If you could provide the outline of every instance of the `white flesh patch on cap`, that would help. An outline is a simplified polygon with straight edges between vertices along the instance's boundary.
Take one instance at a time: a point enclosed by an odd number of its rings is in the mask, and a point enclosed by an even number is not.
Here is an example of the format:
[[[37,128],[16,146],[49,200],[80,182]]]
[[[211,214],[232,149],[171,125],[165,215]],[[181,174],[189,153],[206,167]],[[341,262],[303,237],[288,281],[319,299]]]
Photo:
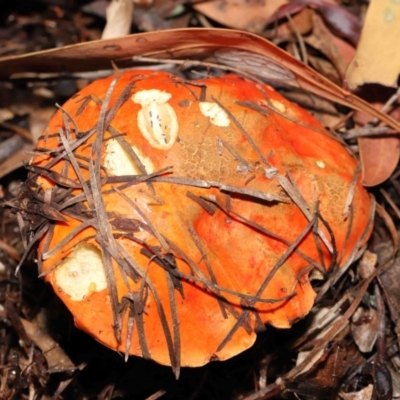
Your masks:
[[[97,247],[91,244],[79,244],[72,252],[57,268],[55,272],[55,278],[57,286],[70,297],[74,301],[80,301],[92,293],[106,289],[107,285],[101,253]]]
[[[274,108],[282,113],[284,113],[286,110],[286,106],[278,100],[272,99],[270,100]]]
[[[139,175],[140,171],[132,158],[125,150],[116,139],[111,139],[106,142],[104,166],[107,170],[107,172],[114,176],[135,175]],[[148,174],[154,172],[154,166],[150,158],[143,154],[136,146],[132,146],[132,149],[144,166]]]
[[[217,103],[211,102],[200,102],[199,105],[200,110],[203,115],[209,118],[211,123],[217,126],[221,127],[225,127],[229,126],[230,122],[229,118],[227,114]]]
[[[319,161],[316,161],[317,166],[323,169],[324,167],[325,169],[325,163],[321,160],[317,160]]]
[[[138,116],[137,120],[139,129],[144,137],[149,142],[151,146],[159,149],[166,150],[170,149],[176,140],[179,128],[177,116],[174,110],[167,101],[173,96],[169,93],[155,89],[149,90],[142,90],[134,94],[131,98],[133,102],[141,105],[142,109],[138,111]]]

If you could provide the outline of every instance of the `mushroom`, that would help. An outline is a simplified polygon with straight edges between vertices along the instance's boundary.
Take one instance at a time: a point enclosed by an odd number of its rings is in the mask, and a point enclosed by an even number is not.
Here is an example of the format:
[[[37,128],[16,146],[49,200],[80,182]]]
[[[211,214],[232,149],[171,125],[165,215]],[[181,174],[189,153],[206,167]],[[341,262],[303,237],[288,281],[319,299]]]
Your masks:
[[[47,211],[46,219],[37,224],[39,242],[38,259],[40,273],[70,310],[76,325],[106,346],[119,352],[148,358],[173,367],[178,376],[180,366],[200,367],[212,360],[226,360],[249,348],[255,341],[257,332],[269,324],[279,328],[288,328],[311,310],[315,296],[309,276],[322,275],[331,268],[349,263],[368,238],[372,226],[373,200],[360,183],[357,160],[307,112],[284,98],[268,85],[256,83],[232,74],[189,82],[169,73],[142,70],[126,72],[93,82],[76,94],[57,111],[38,143],[36,153],[28,167],[31,172],[28,183],[32,203]]]

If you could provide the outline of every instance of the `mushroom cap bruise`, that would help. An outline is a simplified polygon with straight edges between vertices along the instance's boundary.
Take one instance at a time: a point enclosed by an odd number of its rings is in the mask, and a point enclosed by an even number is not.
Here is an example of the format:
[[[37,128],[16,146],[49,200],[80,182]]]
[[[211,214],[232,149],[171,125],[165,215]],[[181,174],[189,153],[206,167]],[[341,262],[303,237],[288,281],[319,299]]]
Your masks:
[[[282,97],[270,87],[232,75],[189,82],[165,72],[131,71],[93,82],[71,98],[53,117],[37,146],[42,153],[32,159],[31,167],[42,167],[35,172],[36,191],[61,212],[65,220],[54,221],[38,246],[41,272],[73,314],[76,325],[110,348],[173,366],[200,366],[214,359],[225,360],[247,349],[254,343],[257,331],[267,324],[286,329],[309,312],[316,297],[309,280],[310,271],[327,270],[334,264],[344,265],[368,239],[371,225],[372,200],[357,176],[357,162],[310,114]],[[96,188],[90,176],[90,164],[97,161],[92,149],[96,135],[103,135],[99,181],[105,212],[101,214],[102,201],[90,199]],[[107,93],[111,93],[105,119],[105,132],[97,132],[102,105]],[[83,190],[77,172],[77,165],[87,186]]]

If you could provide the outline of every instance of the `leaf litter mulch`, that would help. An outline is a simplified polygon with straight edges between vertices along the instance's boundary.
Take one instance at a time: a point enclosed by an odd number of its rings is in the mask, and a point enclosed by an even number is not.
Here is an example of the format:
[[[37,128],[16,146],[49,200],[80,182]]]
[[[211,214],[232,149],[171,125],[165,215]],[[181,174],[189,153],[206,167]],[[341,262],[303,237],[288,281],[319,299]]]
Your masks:
[[[125,362],[122,356],[102,346],[74,327],[71,315],[48,286],[38,279],[37,265],[32,258],[25,260],[17,275],[16,269],[24,253],[24,245],[16,215],[8,208],[0,208],[1,235],[0,240],[0,312],[2,316],[0,324],[0,398],[55,399],[181,398],[240,399],[282,398],[319,399],[387,399],[400,397],[400,360],[399,353],[400,307],[399,285],[400,261],[397,255],[400,203],[398,124],[398,98],[395,88],[381,87],[390,83],[370,79],[366,70],[364,82],[377,82],[360,92],[368,102],[363,102],[330,83],[343,86],[347,66],[355,54],[355,47],[368,46],[359,30],[371,30],[374,22],[365,15],[367,6],[362,2],[309,1],[252,2],[212,1],[194,5],[187,2],[137,1],[134,6],[131,32],[148,32],[132,38],[133,46],[121,39],[110,39],[106,42],[87,42],[100,38],[105,22],[107,2],[48,1],[17,2],[2,9],[0,39],[2,43],[0,119],[0,198],[8,202],[18,194],[21,182],[26,181],[27,171],[20,165],[29,161],[29,153],[53,112],[55,103],[61,104],[76,91],[95,78],[110,73],[112,60],[120,68],[142,65],[178,72],[188,79],[200,72],[236,71],[271,84],[288,98],[311,111],[324,125],[337,132],[350,148],[361,157],[364,181],[376,198],[377,204],[374,230],[366,250],[350,268],[334,271],[325,281],[314,285],[317,295],[316,305],[310,315],[289,330],[278,330],[271,327],[259,334],[255,346],[226,362],[213,362],[201,368],[182,368],[179,380],[175,379],[172,369],[135,357]],[[228,30],[216,31],[215,26],[246,30],[268,39],[320,73],[316,75],[302,64],[289,60],[252,36]],[[157,30],[189,27],[207,27],[205,32],[177,34],[178,31],[152,32]],[[87,44],[83,59],[79,47],[60,48],[78,42]],[[58,47],[54,53],[39,53],[24,58],[24,54]],[[387,40],[381,46],[395,46],[396,34],[393,41]],[[379,108],[390,114],[394,119],[380,113]],[[348,74],[350,87],[355,78]],[[389,70],[391,63],[382,61]]]

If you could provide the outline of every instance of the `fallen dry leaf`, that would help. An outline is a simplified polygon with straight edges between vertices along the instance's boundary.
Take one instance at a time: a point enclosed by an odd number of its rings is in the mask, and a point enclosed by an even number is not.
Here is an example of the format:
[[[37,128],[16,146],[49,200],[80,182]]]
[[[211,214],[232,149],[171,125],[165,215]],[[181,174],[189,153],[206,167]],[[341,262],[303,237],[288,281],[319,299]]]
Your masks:
[[[329,329],[330,325],[337,321],[339,317],[339,314],[337,309],[325,307],[323,308],[315,308],[311,312],[311,317],[309,318],[310,324],[308,328],[303,337],[304,339],[308,337],[313,337],[313,340],[315,340],[323,337]],[[303,369],[301,373],[305,373],[311,369],[318,361],[325,351],[322,348],[308,363]],[[310,350],[299,351],[296,361],[296,365],[300,365],[310,352]]]
[[[370,400],[372,397],[373,392],[374,388],[372,384],[369,384],[368,386],[364,388],[357,392],[353,392],[345,393],[341,391],[339,394],[340,398],[344,400]]]
[[[397,166],[400,158],[400,138],[395,136],[389,137],[362,137],[358,138],[358,143],[362,169],[363,185],[369,187],[377,186],[389,178]],[[366,124],[371,121],[368,116],[362,112],[356,112],[354,116],[356,123],[360,125]],[[382,94],[382,86],[375,89],[370,89],[369,94],[373,99],[374,94],[378,96]],[[400,120],[400,112],[398,108],[393,110],[390,114],[395,120]],[[380,110],[384,105],[383,103],[371,101],[370,105]]]
[[[324,352],[308,371],[297,376],[296,379],[285,381],[285,387],[287,391],[293,391],[301,398],[318,399],[325,398],[338,390],[338,384],[345,371],[345,360],[347,353],[346,346],[341,341],[333,344],[327,349]]]
[[[41,328],[38,325],[35,321],[30,322],[21,317],[20,320],[28,336],[33,343],[41,349],[47,362],[48,372],[59,372],[75,370],[75,366],[67,355],[54,339],[53,339]]]
[[[277,9],[281,6],[288,3],[288,0],[261,1],[257,0],[253,1],[241,0],[216,0],[212,1],[202,2],[193,6],[194,9],[217,22],[225,26],[237,29],[241,29],[260,33],[265,26],[270,17],[274,14]]]
[[[400,143],[399,138],[395,137],[375,138],[365,138],[367,137],[358,139],[360,156],[362,165],[362,174],[364,186],[371,187],[378,185],[390,177],[398,164],[400,152]]]
[[[312,9],[305,7],[301,11],[290,16],[290,20],[287,16],[284,20],[282,17],[281,21],[276,21],[276,20],[271,23],[271,18],[269,19],[268,28],[265,32],[265,37],[267,37],[271,40],[276,44],[287,41],[288,36],[299,35],[303,36],[307,34],[312,31],[313,26],[312,17],[314,13]],[[279,22],[278,24],[275,22]]]
[[[395,331],[397,335],[399,345],[400,343],[400,299],[399,295],[400,289],[400,285],[398,277],[400,276],[400,259],[398,255],[394,262],[386,269],[381,273],[379,278],[381,282],[381,286],[390,312],[391,320],[396,325]],[[387,257],[393,250],[393,245],[389,242],[383,242],[374,249],[382,258]]]
[[[27,144],[23,149],[19,150],[15,153],[6,159],[4,162],[0,163],[0,178],[4,177],[11,172],[23,166],[24,163],[28,163],[31,157],[27,152],[28,152],[34,149],[34,144]]]
[[[400,398],[400,374],[398,371],[398,370],[399,369],[395,370],[391,368],[390,369],[392,379],[393,389],[393,398],[396,399]]]
[[[49,119],[55,111],[54,100],[43,98],[32,93],[33,94],[27,96],[25,91],[14,89],[16,90],[2,91],[1,96],[4,103],[9,104],[8,113],[4,112],[0,113],[0,120],[3,125],[2,127],[13,132],[19,132],[20,137],[25,137],[25,141],[17,143],[18,139],[15,136],[14,147],[14,151],[10,145],[3,144],[0,148],[0,178],[6,175],[16,169],[22,167],[23,163],[28,162],[31,156],[26,153],[34,148],[33,143],[36,143],[37,139],[42,133],[46,126]],[[28,125],[26,131],[28,135],[24,135],[24,130],[18,131],[18,127],[13,124],[7,127],[8,120],[1,121],[1,116],[8,117],[20,116],[25,114],[28,114]]]
[[[292,0],[289,4],[282,6],[272,18],[270,22],[277,19],[286,18],[287,14],[291,15],[299,12],[306,7],[310,7],[316,9],[321,15],[332,30],[338,35],[354,45],[358,43],[361,27],[359,19],[344,8],[340,6],[333,0]]]
[[[323,98],[349,107],[353,109],[365,112],[400,132],[400,125],[395,119],[373,107],[372,105],[347,91],[337,86],[332,82],[262,37],[247,32],[224,29],[194,29],[178,29],[136,34],[117,38],[87,42],[69,46],[22,55],[0,58],[0,76],[7,77],[23,72],[85,71],[92,70],[109,69],[113,60],[119,67],[126,67],[134,65],[133,56],[150,57],[161,59],[184,59],[194,58],[198,61],[221,52],[238,54],[238,50],[245,53],[243,60],[239,59],[237,71],[251,58],[256,62],[253,66],[254,76],[259,71],[265,71],[271,65],[279,66],[280,72],[291,79],[285,83],[294,85]],[[387,153],[382,152],[384,148],[379,148],[377,159],[376,148],[372,149],[373,157],[366,156],[368,150],[365,145],[361,151],[364,156],[364,178],[367,185],[376,184],[376,178],[371,182],[366,177],[378,172],[383,176],[387,171],[382,171],[372,164],[371,171],[365,160],[371,160],[387,166]],[[400,150],[396,147],[391,146],[390,150]]]
[[[366,250],[362,256],[358,265],[357,270],[358,273],[362,279],[366,279],[374,272],[375,266],[376,266],[378,257],[376,253]]]
[[[306,43],[321,51],[326,56],[330,62],[330,65],[332,69],[336,70],[336,75],[339,74],[339,82],[341,82],[343,78],[348,64],[351,60],[354,54],[355,50],[349,43],[332,33],[326,26],[323,18],[314,12],[313,19],[313,34],[306,38],[305,39]]]
[[[377,326],[378,322],[377,317],[377,313],[376,309],[372,308],[366,309],[359,307],[353,315],[351,322],[351,329],[354,340],[358,347],[361,352],[366,353],[372,351],[374,345],[377,338]]]
[[[385,86],[397,87],[397,82],[400,71],[400,53],[397,49],[400,36],[400,4],[398,1],[386,0],[371,0],[367,13],[359,44],[355,55],[347,70],[346,77],[349,87],[353,89],[365,83],[379,83]]]
[[[0,76],[7,77],[20,72],[86,71],[90,70],[109,69],[112,60],[120,67],[132,66],[132,56],[157,57],[161,59],[179,58],[184,59],[192,57],[199,59],[203,58],[222,48],[243,50],[264,57],[266,63],[272,61],[294,74],[297,84],[304,89],[322,97],[358,110],[362,110],[386,123],[397,131],[400,131],[399,123],[386,114],[377,110],[365,101],[338,86],[270,42],[258,36],[247,32],[224,29],[210,29],[194,28],[192,29],[180,29],[136,34],[113,39],[92,41],[69,46],[22,55],[0,58]]]

